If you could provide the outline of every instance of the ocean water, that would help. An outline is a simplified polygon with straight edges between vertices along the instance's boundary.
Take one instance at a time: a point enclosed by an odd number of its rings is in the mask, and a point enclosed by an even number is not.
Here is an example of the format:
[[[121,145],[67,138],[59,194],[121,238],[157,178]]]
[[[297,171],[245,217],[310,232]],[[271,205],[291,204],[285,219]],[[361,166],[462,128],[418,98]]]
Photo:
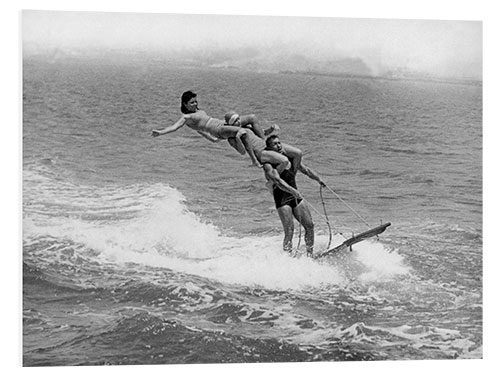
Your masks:
[[[482,233],[482,84],[388,80],[193,68],[170,68],[158,62],[25,58],[23,68],[23,366],[41,366],[224,363],[451,359],[483,358]],[[275,123],[281,127],[281,140],[303,149],[305,164],[317,171],[331,188],[372,227],[388,220],[393,224],[379,238],[358,243],[353,249],[320,261],[301,256],[290,257],[281,252],[282,228],[261,171],[223,142],[212,144],[187,127],[161,138],[151,138],[150,129],[170,125],[180,117],[180,94],[189,88],[198,93],[199,106],[218,119],[228,110],[257,114],[265,126]],[[335,243],[368,227],[330,191],[322,191]],[[298,186],[313,209],[317,252],[326,247],[330,239],[317,183],[299,174]],[[296,230],[294,245],[300,255],[304,250],[303,231]]]

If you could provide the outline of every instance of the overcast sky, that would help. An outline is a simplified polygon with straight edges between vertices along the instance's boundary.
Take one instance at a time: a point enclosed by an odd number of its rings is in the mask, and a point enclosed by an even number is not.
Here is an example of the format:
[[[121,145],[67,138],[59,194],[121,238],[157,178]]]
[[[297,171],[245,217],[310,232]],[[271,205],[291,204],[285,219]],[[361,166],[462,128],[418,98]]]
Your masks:
[[[262,16],[196,15],[183,14],[74,12],[25,11],[22,15],[22,33],[23,41],[50,48],[87,47],[138,47],[155,49],[162,48],[204,48],[227,47],[294,45],[297,52],[316,57],[323,57],[341,53],[345,56],[363,58],[372,69],[376,70],[378,65],[403,67],[443,75],[465,76],[482,78],[482,22],[476,21],[409,20]]]

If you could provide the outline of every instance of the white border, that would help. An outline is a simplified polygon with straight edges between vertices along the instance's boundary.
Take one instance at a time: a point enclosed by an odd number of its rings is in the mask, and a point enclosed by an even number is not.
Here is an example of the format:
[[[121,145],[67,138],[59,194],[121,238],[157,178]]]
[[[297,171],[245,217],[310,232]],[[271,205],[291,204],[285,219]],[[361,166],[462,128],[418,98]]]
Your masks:
[[[497,250],[492,242],[498,206],[496,196],[500,190],[498,184],[498,168],[495,164],[498,134],[495,128],[500,124],[497,115],[499,97],[496,88],[500,83],[496,71],[500,66],[498,59],[498,13],[491,2],[480,0],[473,1],[457,0],[422,0],[415,2],[388,0],[355,0],[338,2],[313,0],[292,3],[285,0],[251,0],[245,3],[227,0],[150,1],[146,0],[136,1],[75,0],[33,1],[21,0],[9,5],[4,4],[0,13],[2,32],[2,107],[7,113],[0,124],[2,131],[2,171],[7,176],[2,179],[2,232],[8,239],[1,242],[2,258],[2,322],[6,329],[1,336],[1,351],[4,373],[30,372],[43,373],[85,373],[89,371],[103,373],[135,373],[142,370],[151,373],[196,373],[200,371],[221,374],[268,372],[302,373],[306,371],[317,373],[327,373],[346,371],[350,374],[365,372],[380,374],[406,373],[411,374],[450,372],[457,374],[474,373],[489,374],[496,367],[495,356],[498,345],[498,311],[495,299],[498,295],[496,288],[499,284],[493,268],[498,262]],[[20,255],[21,223],[21,165],[22,150],[20,118],[21,109],[20,62],[20,13],[22,9],[164,13],[269,15],[376,18],[477,20],[483,21],[484,53],[484,120],[483,124],[484,134],[484,252],[483,261],[485,266],[484,293],[484,360],[412,361],[353,363],[273,364],[249,365],[197,365],[153,366],[78,368],[73,367],[55,368],[21,368],[21,269]]]

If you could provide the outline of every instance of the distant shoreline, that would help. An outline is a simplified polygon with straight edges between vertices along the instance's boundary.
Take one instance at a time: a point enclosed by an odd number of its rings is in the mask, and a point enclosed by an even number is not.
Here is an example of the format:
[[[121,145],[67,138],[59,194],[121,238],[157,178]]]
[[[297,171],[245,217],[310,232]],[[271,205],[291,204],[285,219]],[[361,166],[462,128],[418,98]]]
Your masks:
[[[482,86],[482,80],[470,78],[455,78],[424,76],[420,76],[416,73],[407,75],[400,73],[393,75],[388,74],[384,75],[373,75],[356,73],[340,72],[327,72],[315,70],[295,70],[253,69],[234,65],[208,64],[191,60],[171,59],[163,57],[151,57],[144,59],[144,56],[139,56],[135,54],[123,56],[111,54],[96,54],[92,55],[72,54],[52,54],[29,54],[23,57],[23,62],[43,61],[47,63],[66,62],[89,62],[111,63],[119,65],[144,64],[155,66],[162,66],[168,68],[191,69],[221,70],[228,71],[251,72],[256,74],[263,73],[290,75],[303,75],[317,77],[328,77],[358,79],[366,79],[396,81],[402,81],[425,82]]]
[[[280,71],[279,74],[298,75],[323,76],[328,76],[342,78],[372,79],[378,80],[399,81],[411,81],[426,82],[441,83],[460,84],[473,85],[482,86],[482,80],[453,78],[431,77],[407,76],[378,76],[343,73],[318,72],[316,71]]]

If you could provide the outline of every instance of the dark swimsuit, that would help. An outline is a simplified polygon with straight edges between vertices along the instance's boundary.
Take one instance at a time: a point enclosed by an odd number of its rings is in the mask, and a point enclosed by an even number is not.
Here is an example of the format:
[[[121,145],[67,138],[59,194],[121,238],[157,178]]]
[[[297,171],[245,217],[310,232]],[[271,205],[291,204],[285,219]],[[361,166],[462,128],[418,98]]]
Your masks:
[[[295,208],[302,200],[295,197],[290,193],[282,190],[275,185],[273,188],[273,195],[276,207],[277,208],[284,207],[282,206],[288,205],[292,208]],[[283,171],[280,175],[281,179],[284,180],[287,184],[296,189],[297,187],[295,179],[295,174],[288,169]]]

